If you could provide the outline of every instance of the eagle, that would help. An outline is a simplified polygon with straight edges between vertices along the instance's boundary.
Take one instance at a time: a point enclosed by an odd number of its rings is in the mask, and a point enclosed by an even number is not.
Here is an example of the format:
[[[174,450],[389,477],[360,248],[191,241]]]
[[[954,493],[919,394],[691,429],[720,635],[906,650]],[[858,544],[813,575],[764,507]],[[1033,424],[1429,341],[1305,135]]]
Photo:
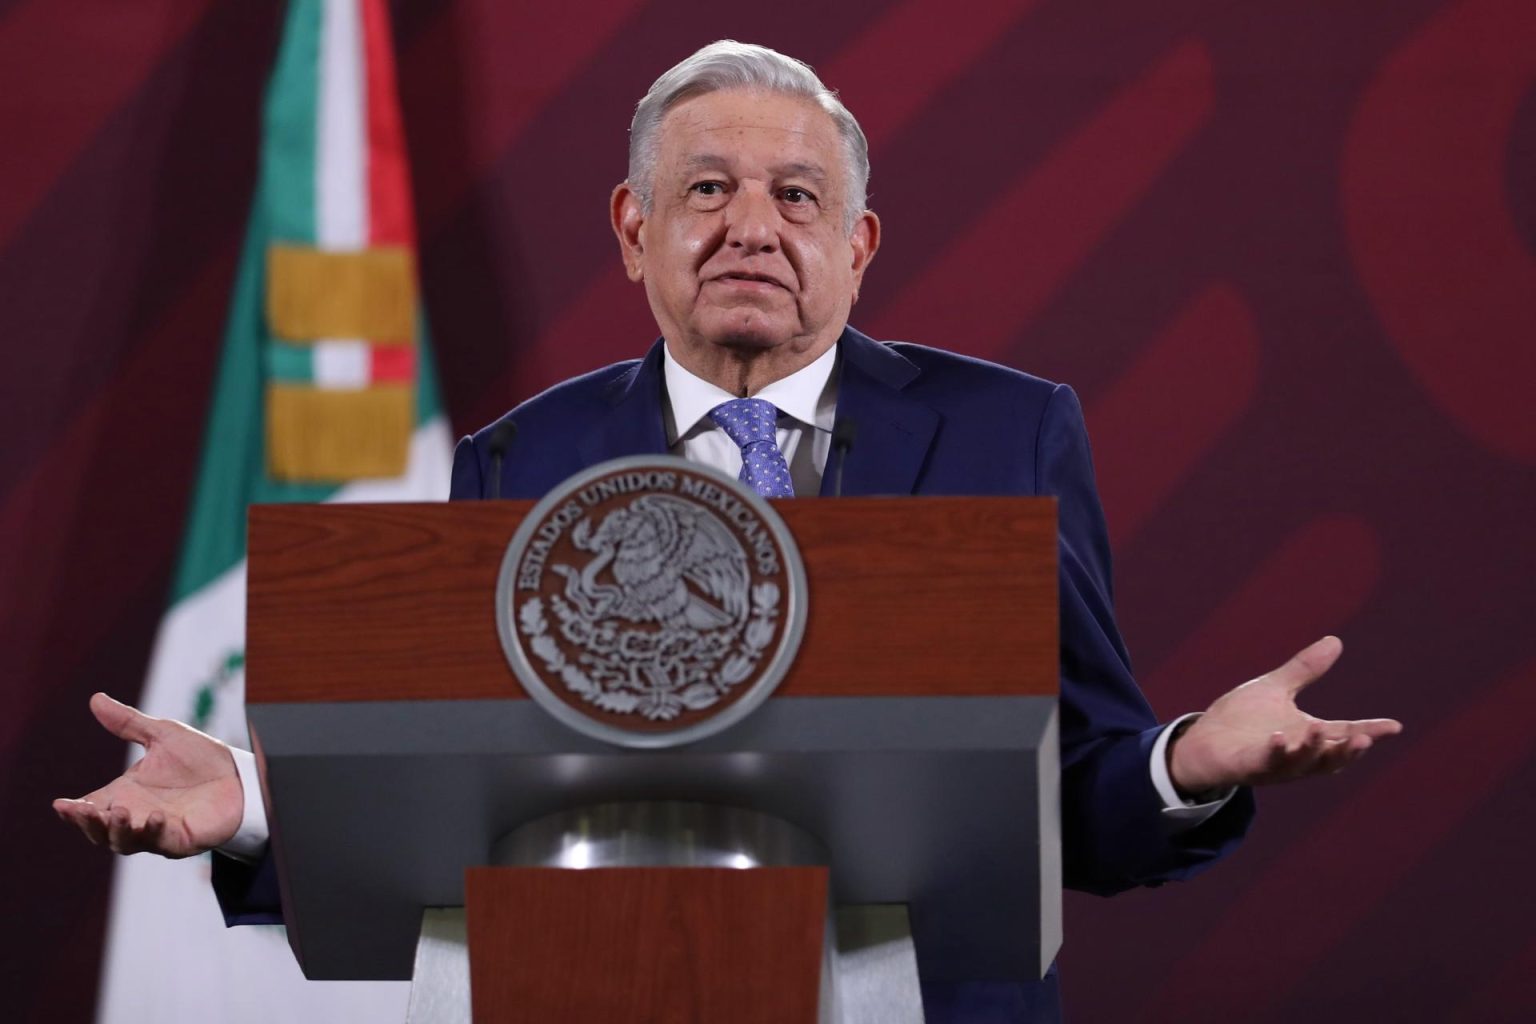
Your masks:
[[[575,548],[596,554],[581,571],[567,565],[550,566],[566,578],[565,596],[588,621],[612,616],[636,623],[658,622],[667,627],[706,631],[744,622],[748,614],[750,578],[746,555],[740,543],[718,517],[697,505],[668,494],[643,494],[625,507],[608,513],[594,531],[591,519],[581,519],[570,535]],[[605,569],[609,571],[612,583],[598,580]]]

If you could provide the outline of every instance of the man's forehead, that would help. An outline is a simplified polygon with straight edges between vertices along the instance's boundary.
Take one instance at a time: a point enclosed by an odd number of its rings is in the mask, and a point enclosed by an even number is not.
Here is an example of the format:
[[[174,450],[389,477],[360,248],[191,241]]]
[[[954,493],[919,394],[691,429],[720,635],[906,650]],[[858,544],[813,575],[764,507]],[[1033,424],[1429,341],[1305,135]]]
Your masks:
[[[836,128],[827,112],[809,99],[772,93],[738,90],[722,90],[687,99],[668,111],[659,129],[664,146],[670,143],[687,154],[735,147],[730,144],[758,142],[800,150],[813,150],[836,144]]]

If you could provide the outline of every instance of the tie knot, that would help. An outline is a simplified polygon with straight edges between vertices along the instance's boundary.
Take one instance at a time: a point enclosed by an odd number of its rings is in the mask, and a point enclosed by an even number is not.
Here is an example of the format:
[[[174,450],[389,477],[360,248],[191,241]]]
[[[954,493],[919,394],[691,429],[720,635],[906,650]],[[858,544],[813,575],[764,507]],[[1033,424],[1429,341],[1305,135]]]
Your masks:
[[[780,411],[770,402],[759,399],[737,399],[722,403],[710,411],[709,416],[741,450],[742,466],[739,478],[761,496],[774,498],[794,497],[793,485],[787,463],[777,444],[777,419]]]
[[[752,443],[768,442],[775,443],[779,409],[766,400],[743,398],[722,403],[710,411],[709,416],[737,445],[743,448]]]

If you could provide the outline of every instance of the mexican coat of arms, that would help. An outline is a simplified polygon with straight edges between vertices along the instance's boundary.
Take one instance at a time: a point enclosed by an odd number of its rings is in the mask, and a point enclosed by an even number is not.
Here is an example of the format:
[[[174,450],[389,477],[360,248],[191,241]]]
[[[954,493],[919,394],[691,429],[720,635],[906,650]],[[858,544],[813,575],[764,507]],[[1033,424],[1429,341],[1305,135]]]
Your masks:
[[[498,596],[498,625],[512,668],[530,695],[563,722],[587,734],[629,746],[665,746],[701,738],[737,722],[765,699],[785,673],[803,632],[806,604],[804,571],[796,548],[777,514],[751,490],[724,475],[670,456],[620,458],[581,473],[540,501],[518,529],[504,558]]]

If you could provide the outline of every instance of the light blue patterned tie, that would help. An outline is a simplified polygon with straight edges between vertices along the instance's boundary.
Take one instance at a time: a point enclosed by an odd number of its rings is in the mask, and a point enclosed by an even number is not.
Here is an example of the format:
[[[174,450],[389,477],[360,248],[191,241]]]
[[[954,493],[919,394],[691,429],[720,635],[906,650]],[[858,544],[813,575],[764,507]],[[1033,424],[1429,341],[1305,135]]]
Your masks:
[[[776,443],[776,424],[779,411],[772,403],[759,399],[737,399],[720,404],[710,411],[709,416],[741,449],[743,464],[739,479],[764,497],[775,498],[795,496],[786,460]]]

